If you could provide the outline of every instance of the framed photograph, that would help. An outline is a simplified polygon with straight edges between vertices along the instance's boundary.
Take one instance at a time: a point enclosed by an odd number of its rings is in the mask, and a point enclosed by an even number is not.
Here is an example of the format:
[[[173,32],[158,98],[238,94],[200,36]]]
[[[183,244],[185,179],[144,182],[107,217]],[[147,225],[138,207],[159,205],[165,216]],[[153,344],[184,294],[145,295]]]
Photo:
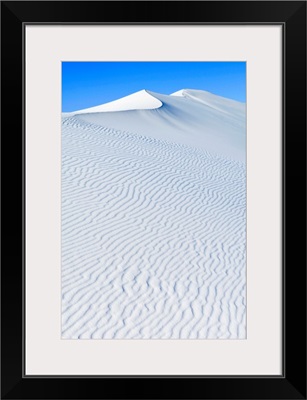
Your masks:
[[[203,1],[191,2],[43,1],[1,2],[2,165],[2,214],[1,395],[3,399],[306,399],[306,1]]]

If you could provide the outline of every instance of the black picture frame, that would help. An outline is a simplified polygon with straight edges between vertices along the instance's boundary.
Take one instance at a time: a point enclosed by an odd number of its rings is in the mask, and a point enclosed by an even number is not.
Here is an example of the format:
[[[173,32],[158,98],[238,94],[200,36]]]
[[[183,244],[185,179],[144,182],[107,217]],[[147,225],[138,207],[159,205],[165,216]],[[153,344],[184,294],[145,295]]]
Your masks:
[[[1,114],[1,164],[2,220],[1,259],[2,269],[1,294],[1,395],[3,399],[177,399],[306,399],[306,170],[306,1],[189,1],[146,2],[64,1],[1,1],[1,81],[2,91]],[[24,255],[25,241],[24,211],[25,207],[24,152],[25,141],[24,130],[24,89],[23,72],[24,54],[23,31],[26,23],[53,24],[216,24],[280,24],[283,28],[284,79],[283,86],[283,257],[283,374],[279,376],[134,376],[108,377],[48,376],[32,377],[24,375],[24,271],[26,267]]]

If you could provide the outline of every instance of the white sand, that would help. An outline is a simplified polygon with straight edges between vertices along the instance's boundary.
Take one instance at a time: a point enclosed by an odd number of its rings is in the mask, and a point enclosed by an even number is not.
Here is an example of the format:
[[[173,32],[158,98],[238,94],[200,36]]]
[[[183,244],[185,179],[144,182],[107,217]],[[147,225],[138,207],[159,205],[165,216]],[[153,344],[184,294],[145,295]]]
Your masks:
[[[169,96],[143,91],[106,105],[95,107],[77,113],[63,114],[62,134],[62,338],[133,339],[229,339],[245,338],[246,328],[245,286],[246,282],[246,230],[245,105],[201,91],[183,90]]]

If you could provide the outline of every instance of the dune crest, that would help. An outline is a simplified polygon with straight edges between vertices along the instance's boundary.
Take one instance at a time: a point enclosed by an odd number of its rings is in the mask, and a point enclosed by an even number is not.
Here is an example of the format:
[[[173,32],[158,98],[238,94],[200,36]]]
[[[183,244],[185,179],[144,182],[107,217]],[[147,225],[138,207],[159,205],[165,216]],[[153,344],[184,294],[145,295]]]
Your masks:
[[[162,106],[162,102],[151,95],[145,90],[141,90],[132,94],[119,99],[104,104],[74,112],[74,114],[92,113],[107,112],[114,112],[134,110],[141,110],[154,109],[158,108]]]

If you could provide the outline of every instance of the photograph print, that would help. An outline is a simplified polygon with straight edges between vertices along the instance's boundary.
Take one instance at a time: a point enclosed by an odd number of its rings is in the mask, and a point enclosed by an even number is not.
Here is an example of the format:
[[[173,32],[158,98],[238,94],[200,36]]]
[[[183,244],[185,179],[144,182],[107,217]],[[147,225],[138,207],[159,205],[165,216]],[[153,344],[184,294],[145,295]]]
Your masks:
[[[246,62],[177,62],[62,62],[61,189],[61,299],[62,314],[61,339],[225,339],[246,339]]]

